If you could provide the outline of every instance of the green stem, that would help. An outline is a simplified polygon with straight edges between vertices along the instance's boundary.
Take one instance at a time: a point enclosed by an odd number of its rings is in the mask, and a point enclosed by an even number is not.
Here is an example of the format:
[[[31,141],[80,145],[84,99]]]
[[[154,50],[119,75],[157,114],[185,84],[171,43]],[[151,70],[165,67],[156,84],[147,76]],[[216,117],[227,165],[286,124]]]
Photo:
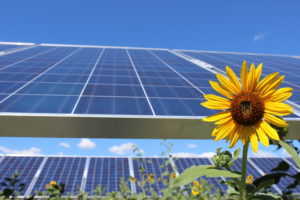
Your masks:
[[[249,143],[249,141],[247,141],[245,145],[243,147],[242,165],[242,175],[241,180],[242,184],[242,188],[240,188],[240,196],[242,200],[247,200],[246,182],[246,176],[247,162],[247,158]]]

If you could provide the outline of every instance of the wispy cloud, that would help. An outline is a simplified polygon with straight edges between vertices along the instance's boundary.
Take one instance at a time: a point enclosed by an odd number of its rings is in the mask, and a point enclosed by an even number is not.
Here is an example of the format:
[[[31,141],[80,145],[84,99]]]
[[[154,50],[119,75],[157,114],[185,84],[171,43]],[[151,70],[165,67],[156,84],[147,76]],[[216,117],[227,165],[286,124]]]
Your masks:
[[[193,148],[191,149],[196,148],[199,146],[195,144],[187,144],[188,149],[189,148]]]
[[[197,154],[189,152],[176,152],[178,153],[173,153],[172,156],[177,157],[211,157],[215,155],[215,153],[213,152],[205,152],[201,154]]]
[[[6,154],[13,155],[41,155],[41,150],[39,148],[33,147],[32,147],[28,149],[18,150],[14,149],[10,149],[3,146],[0,146],[0,151],[1,151]]]
[[[132,153],[136,146],[134,143],[126,143],[119,145],[115,145],[109,148],[109,152],[114,153],[120,155],[129,154],[127,153]],[[139,152],[143,154],[145,152],[141,149],[139,149]]]
[[[81,140],[77,145],[79,148],[84,149],[92,149],[96,147],[96,143],[92,142],[91,140],[86,138],[82,138]]]
[[[277,155],[271,152],[270,152],[259,150],[258,152],[253,154],[255,158],[256,157],[276,157]]]
[[[59,145],[65,148],[70,148],[72,146],[70,144],[65,142],[61,142]]]
[[[271,34],[268,32],[261,32],[263,33],[259,33],[254,36],[253,39],[254,42],[260,41],[265,39],[267,35]]]

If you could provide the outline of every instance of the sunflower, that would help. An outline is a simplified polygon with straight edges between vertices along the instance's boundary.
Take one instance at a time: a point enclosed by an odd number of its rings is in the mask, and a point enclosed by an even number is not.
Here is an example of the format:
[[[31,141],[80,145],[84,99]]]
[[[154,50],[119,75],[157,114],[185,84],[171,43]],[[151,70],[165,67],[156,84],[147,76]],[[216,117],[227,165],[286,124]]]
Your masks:
[[[239,81],[235,73],[230,67],[226,66],[226,71],[228,78],[220,74],[215,74],[220,83],[214,81],[210,81],[210,84],[214,90],[223,95],[223,97],[211,94],[204,95],[204,99],[208,100],[200,104],[208,109],[223,110],[223,111],[211,116],[206,117],[202,120],[209,122],[214,122],[217,126],[212,133],[216,141],[223,139],[230,141],[230,147],[234,147],[238,140],[240,139],[244,145],[249,141],[255,153],[258,151],[258,140],[267,147],[269,144],[269,138],[279,141],[280,139],[275,129],[269,125],[272,124],[281,127],[285,127],[289,125],[277,116],[284,116],[293,113],[291,106],[282,102],[288,99],[292,94],[293,89],[288,87],[277,89],[284,79],[284,76],[279,76],[278,72],[270,74],[260,80],[262,72],[262,63],[256,68],[254,64],[251,64],[249,72],[246,60],[242,64]]]

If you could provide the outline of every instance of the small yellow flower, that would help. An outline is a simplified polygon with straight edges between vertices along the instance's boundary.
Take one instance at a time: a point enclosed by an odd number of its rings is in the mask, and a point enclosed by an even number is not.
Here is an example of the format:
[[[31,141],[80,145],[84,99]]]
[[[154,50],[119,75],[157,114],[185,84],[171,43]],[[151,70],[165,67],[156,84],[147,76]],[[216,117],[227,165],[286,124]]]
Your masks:
[[[196,189],[192,189],[191,193],[193,194],[191,195],[197,196],[201,193]]]
[[[288,87],[278,88],[284,79],[284,76],[279,76],[278,72],[265,76],[261,81],[262,69],[262,63],[256,68],[254,64],[251,64],[249,71],[246,60],[242,64],[240,75],[240,81],[233,70],[230,67],[226,66],[227,77],[220,74],[216,74],[217,78],[219,82],[209,81],[213,89],[222,95],[222,97],[212,94],[207,94],[203,96],[207,101],[200,104],[209,109],[221,110],[223,111],[214,115],[204,118],[203,121],[214,122],[217,126],[212,133],[216,141],[223,139],[230,141],[230,147],[234,147],[238,140],[241,140],[244,145],[249,141],[250,141],[254,153],[258,151],[258,140],[265,146],[269,146],[269,138],[279,141],[280,139],[278,134],[275,129],[269,125],[272,124],[281,127],[287,127],[288,125],[285,121],[275,116],[285,116],[293,113],[293,107],[283,102],[286,100],[292,95],[293,88]]]
[[[154,181],[154,174],[152,172],[148,177],[148,179],[147,177],[148,182],[153,183]]]
[[[159,181],[161,181],[161,178],[156,179]]]
[[[135,182],[136,182],[136,178],[135,177],[131,177],[130,175],[129,179],[130,181]]]
[[[50,184],[52,186],[56,186],[58,184],[54,181],[51,181]]]
[[[172,172],[170,175],[171,178],[176,178],[177,177],[176,173]]]
[[[194,181],[193,182],[194,187],[195,186],[199,186],[200,185],[198,181],[196,180]]]
[[[252,184],[253,182],[253,176],[252,175],[248,175],[246,180],[246,184]]]
[[[50,186],[49,184],[46,184],[45,188],[48,190]]]

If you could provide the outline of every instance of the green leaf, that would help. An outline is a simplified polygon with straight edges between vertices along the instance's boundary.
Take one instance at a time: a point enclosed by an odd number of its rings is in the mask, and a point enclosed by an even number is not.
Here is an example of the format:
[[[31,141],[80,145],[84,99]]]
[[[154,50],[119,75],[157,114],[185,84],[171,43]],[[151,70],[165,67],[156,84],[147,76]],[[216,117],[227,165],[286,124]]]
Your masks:
[[[240,154],[240,148],[238,148],[238,149],[234,151],[233,159],[227,164],[231,167],[234,163],[235,160],[237,160]]]
[[[257,194],[251,198],[249,199],[254,200],[278,200],[281,198],[277,196],[269,193],[267,194],[259,193]]]
[[[194,166],[185,170],[185,171],[176,178],[172,185],[173,186],[178,186],[187,184],[202,176],[211,177],[224,177],[237,178],[241,176],[240,174],[232,172],[226,170],[222,170],[217,168],[213,166],[207,165],[203,165],[201,166]]]
[[[272,180],[267,180],[259,184],[257,188],[252,192],[253,194],[260,190],[264,188],[268,188],[272,186],[274,183],[274,179],[270,179]]]
[[[296,150],[292,147],[283,141],[279,141],[279,144],[291,155],[298,167],[300,170],[300,158]]]

